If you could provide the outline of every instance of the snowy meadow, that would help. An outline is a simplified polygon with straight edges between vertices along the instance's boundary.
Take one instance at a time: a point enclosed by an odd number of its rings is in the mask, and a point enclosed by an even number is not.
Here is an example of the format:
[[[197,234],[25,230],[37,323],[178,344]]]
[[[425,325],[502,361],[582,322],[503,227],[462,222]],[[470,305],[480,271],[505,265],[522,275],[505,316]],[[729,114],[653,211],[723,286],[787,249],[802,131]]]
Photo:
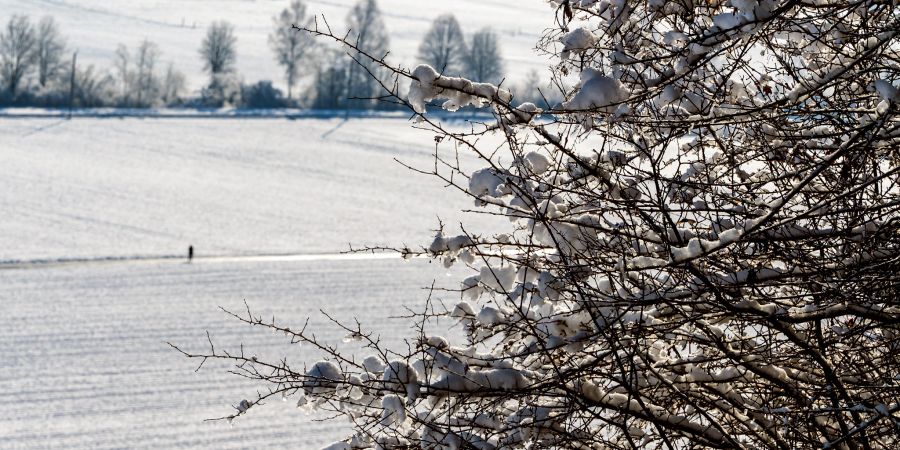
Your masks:
[[[318,448],[341,437],[344,421],[312,422],[291,404],[275,404],[230,427],[226,422],[203,422],[233,412],[231,407],[258,385],[226,373],[227,365],[210,364],[201,372],[167,345],[167,340],[197,351],[206,345],[205,329],[223,345],[244,347],[262,356],[285,356],[299,364],[319,356],[308,347],[286,346],[284,338],[248,328],[218,311],[218,306],[241,311],[245,300],[256,312],[300,327],[307,317],[320,337],[352,351],[354,343],[343,343],[344,333],[328,323],[320,309],[342,320],[356,318],[394,345],[402,345],[407,323],[389,319],[424,305],[431,282],[449,280],[443,268],[424,260],[339,255],[350,245],[428,245],[439,215],[451,225],[469,204],[427,176],[414,175],[394,160],[428,168],[434,148],[427,133],[413,129],[403,117],[359,120],[91,119],[0,120],[0,330],[0,395],[7,400],[7,410],[0,420],[0,438],[5,448]],[[185,264],[188,244],[196,247],[193,264]]]
[[[500,450],[552,448],[603,449],[892,449],[900,447],[900,66],[900,10],[896,2],[747,0],[697,2],[561,0],[439,2],[445,12],[408,0],[309,0],[292,0],[211,2],[63,0],[0,3],[10,16],[0,34],[0,345],[0,448],[263,448]]]
[[[167,345],[169,341],[196,352],[206,347],[206,329],[225,346],[244,344],[262,357],[287,357],[299,365],[322,357],[308,347],[286,346],[286,339],[243,326],[218,309],[243,310],[245,301],[257,312],[300,327],[307,319],[320,338],[356,352],[320,309],[343,321],[356,318],[392,345],[403,346],[409,323],[390,318],[423,308],[433,282],[457,285],[444,268],[427,260],[341,254],[354,246],[428,246],[440,221],[454,229],[471,201],[446,189],[437,179],[414,174],[400,163],[426,169],[433,167],[434,134],[411,127],[406,113],[376,113],[374,118],[343,120],[326,111],[298,121],[260,110],[252,120],[221,117],[235,111],[83,109],[70,121],[58,109],[18,109],[0,110],[0,343],[0,394],[10,405],[0,419],[1,448],[319,448],[343,437],[344,421],[315,422],[290,405],[275,405],[232,428],[226,422],[203,422],[226,414],[260,386],[227,373],[228,364],[207,364],[203,372]],[[52,19],[58,28],[55,86],[69,86],[64,71],[77,55],[79,90],[93,74],[101,87],[117,77],[115,95],[132,96],[143,56],[119,52],[149,42],[155,71],[174,66],[183,73],[181,97],[195,99],[210,82],[198,50],[210,25],[222,20],[234,25],[237,58],[234,69],[248,85],[266,79],[284,91],[283,72],[269,46],[274,17],[291,4],[287,1],[181,1],[0,0],[0,19],[5,25],[26,17],[36,28],[42,19]],[[456,12],[470,33],[490,25],[501,38],[509,75],[518,82],[543,65],[531,60],[539,15],[497,22],[503,2],[462,1],[435,11],[408,0],[380,1],[395,61],[413,65],[422,38],[438,14]],[[356,0],[306,1],[309,11],[342,28]],[[36,68],[22,79],[23,99],[44,95],[52,89],[38,82]],[[310,88],[324,56],[301,71],[298,92]],[[5,83],[0,103],[18,104]],[[521,5],[532,13],[545,10],[540,0]],[[462,154],[462,163],[476,169],[476,160]],[[489,219],[465,220],[473,230]],[[124,111],[133,118],[103,118]],[[189,245],[194,249],[193,263],[186,264]],[[75,99],[76,107],[99,106]]]

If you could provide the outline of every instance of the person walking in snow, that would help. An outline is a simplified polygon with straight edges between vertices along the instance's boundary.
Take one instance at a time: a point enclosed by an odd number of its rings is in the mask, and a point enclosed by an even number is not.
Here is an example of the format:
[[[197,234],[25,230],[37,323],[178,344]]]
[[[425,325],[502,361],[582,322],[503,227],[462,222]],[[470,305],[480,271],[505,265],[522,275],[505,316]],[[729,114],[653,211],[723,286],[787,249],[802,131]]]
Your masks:
[[[192,245],[189,245],[188,252],[188,263],[192,262],[194,251],[194,249]]]

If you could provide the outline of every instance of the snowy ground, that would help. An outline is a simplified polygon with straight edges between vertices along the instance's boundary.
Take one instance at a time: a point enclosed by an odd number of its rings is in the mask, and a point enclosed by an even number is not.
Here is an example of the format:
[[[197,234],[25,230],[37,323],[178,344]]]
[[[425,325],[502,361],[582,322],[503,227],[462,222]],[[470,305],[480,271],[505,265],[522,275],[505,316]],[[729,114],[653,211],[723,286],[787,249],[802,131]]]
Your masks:
[[[225,422],[203,422],[230,413],[231,406],[252,395],[259,386],[227,373],[223,364],[208,364],[198,373],[193,372],[197,362],[182,358],[164,343],[170,341],[200,352],[205,344],[204,330],[209,330],[220,346],[235,349],[241,341],[248,352],[261,356],[285,355],[298,367],[319,357],[308,347],[287,346],[282,337],[241,326],[217,310],[217,306],[241,310],[245,298],[256,313],[301,326],[306,315],[320,338],[340,344],[343,336],[322,320],[317,308],[324,308],[339,318],[358,317],[367,328],[381,332],[396,345],[398,333],[409,334],[402,320],[383,320],[402,311],[402,306],[419,306],[427,294],[420,289],[442,273],[423,261],[373,260],[367,261],[267,262],[173,263],[90,265],[0,271],[0,374],[0,397],[5,401],[0,421],[0,447],[7,449],[216,448],[319,448],[344,436],[342,421],[315,422],[288,403],[277,401],[254,410],[231,427]]]
[[[134,49],[144,38],[156,42],[163,53],[162,62],[172,62],[188,76],[190,86],[196,90],[206,81],[197,52],[207,26],[214,20],[227,20],[235,25],[238,42],[238,70],[248,82],[267,78],[283,85],[281,76],[267,43],[274,15],[289,4],[289,0],[114,0],[0,0],[0,22],[5,23],[12,14],[27,14],[34,20],[49,14],[59,22],[71,48],[79,50],[79,61],[111,69],[116,45],[120,42]],[[418,0],[379,0],[391,41],[391,51],[395,63],[407,66],[414,63],[418,47],[432,20],[440,14],[454,12],[468,35],[485,26],[493,27],[500,35],[509,78],[514,83],[522,81],[529,69],[544,71],[547,65],[532,52],[542,30],[553,23],[553,9],[543,0],[517,0],[513,2],[494,0],[455,0],[451,2],[425,2]],[[343,29],[345,16],[356,0],[308,0],[308,14],[324,14],[333,27]]]
[[[355,317],[396,345],[407,332],[406,322],[387,319],[423,304],[432,281],[451,286],[459,279],[426,260],[358,259],[332,256],[354,244],[428,244],[439,214],[452,223],[471,202],[445,190],[430,177],[412,175],[392,158],[427,168],[433,148],[430,134],[412,129],[404,119],[304,120],[160,119],[0,119],[0,357],[0,398],[4,398],[4,413],[0,415],[0,448],[317,448],[341,436],[341,422],[312,422],[288,403],[270,404],[234,425],[202,422],[228,413],[231,406],[254,393],[259,386],[225,373],[221,364],[194,374],[195,363],[182,358],[164,343],[170,341],[200,351],[208,329],[221,345],[234,347],[240,342],[257,355],[286,355],[297,365],[319,358],[308,347],[287,347],[282,337],[251,330],[227,318],[216,306],[241,309],[245,298],[257,313],[295,324],[310,315],[320,337],[340,344],[342,336],[317,313],[321,307],[343,319]],[[182,256],[191,242],[200,257],[192,264],[163,256]],[[482,218],[467,218],[475,230],[487,222]],[[296,254],[282,257],[257,256],[268,254]]]
[[[413,128],[405,119],[354,119],[254,120],[204,119],[190,120],[120,119],[30,120],[0,120],[0,207],[6,219],[0,221],[0,262],[77,258],[182,255],[191,243],[199,255],[223,255],[339,252],[349,249],[348,245],[429,244],[439,216],[451,224],[459,221],[458,211],[472,203],[460,195],[450,195],[434,178],[413,174],[393,159],[418,167],[432,167],[433,135]]]

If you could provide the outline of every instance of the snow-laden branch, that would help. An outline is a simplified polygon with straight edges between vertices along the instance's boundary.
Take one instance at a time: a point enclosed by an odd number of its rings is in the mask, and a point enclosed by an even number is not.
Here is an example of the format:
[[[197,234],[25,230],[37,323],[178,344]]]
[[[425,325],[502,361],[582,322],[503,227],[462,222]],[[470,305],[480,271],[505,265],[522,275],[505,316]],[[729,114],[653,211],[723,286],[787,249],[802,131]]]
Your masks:
[[[323,355],[302,370],[213,347],[191,358],[232,360],[237,373],[269,384],[256,401],[238,402],[236,418],[276,393],[297,397],[300,407],[324,409],[349,419],[350,435],[332,448],[514,449],[519,448],[828,448],[868,449],[897,447],[900,350],[900,98],[900,26],[896,4],[881,1],[811,2],[774,0],[689,2],[550,1],[548,29],[539,44],[553,75],[540,86],[545,102],[523,101],[515,90],[463,77],[449,77],[424,64],[410,69],[391,65],[387,55],[370,54],[347,34],[336,34],[323,19],[302,30],[338,43],[367,71],[376,76],[384,96],[409,107],[418,126],[434,132],[434,165],[410,169],[433,176],[472,201],[477,212],[505,219],[496,229],[476,230],[439,223],[434,240],[411,247],[368,247],[357,251],[391,251],[471,271],[458,284],[431,289],[427,306],[410,318],[416,323],[407,349],[388,349],[357,324],[334,324],[365,345],[365,356],[348,355],[304,330],[298,331],[246,314],[238,317],[245,323],[285,333],[291,342],[308,342]],[[463,126],[426,113],[431,104],[449,111],[489,107],[494,121]],[[434,320],[458,326],[457,336],[442,337],[426,331]]]

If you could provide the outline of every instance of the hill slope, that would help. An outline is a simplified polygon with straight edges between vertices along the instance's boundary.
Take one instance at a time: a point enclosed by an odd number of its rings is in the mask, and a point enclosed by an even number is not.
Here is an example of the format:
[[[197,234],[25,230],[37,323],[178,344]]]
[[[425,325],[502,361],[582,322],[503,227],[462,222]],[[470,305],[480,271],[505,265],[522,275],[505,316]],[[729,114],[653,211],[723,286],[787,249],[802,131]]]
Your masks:
[[[163,63],[172,62],[187,75],[189,86],[197,90],[205,81],[197,51],[208,24],[216,20],[225,20],[235,24],[238,41],[238,69],[247,82],[268,78],[281,85],[281,73],[272,56],[267,41],[272,25],[271,17],[289,4],[288,0],[119,0],[113,2],[99,0],[0,0],[0,22],[5,23],[13,14],[25,14],[36,20],[45,15],[53,16],[59,23],[71,49],[78,49],[80,62],[110,68],[116,47],[120,42],[132,48],[145,38],[155,42],[161,47]],[[414,64],[419,43],[434,17],[446,12],[456,13],[466,33],[471,33],[483,27],[490,26],[500,33],[509,80],[515,83],[521,80],[530,69],[542,70],[547,65],[531,51],[541,32],[552,19],[553,10],[542,0],[522,0],[513,2],[474,0],[457,0],[439,3],[410,0],[380,0],[379,4],[384,14],[395,62],[405,65]],[[344,29],[344,18],[356,0],[308,0],[308,13],[324,14],[333,28]]]

